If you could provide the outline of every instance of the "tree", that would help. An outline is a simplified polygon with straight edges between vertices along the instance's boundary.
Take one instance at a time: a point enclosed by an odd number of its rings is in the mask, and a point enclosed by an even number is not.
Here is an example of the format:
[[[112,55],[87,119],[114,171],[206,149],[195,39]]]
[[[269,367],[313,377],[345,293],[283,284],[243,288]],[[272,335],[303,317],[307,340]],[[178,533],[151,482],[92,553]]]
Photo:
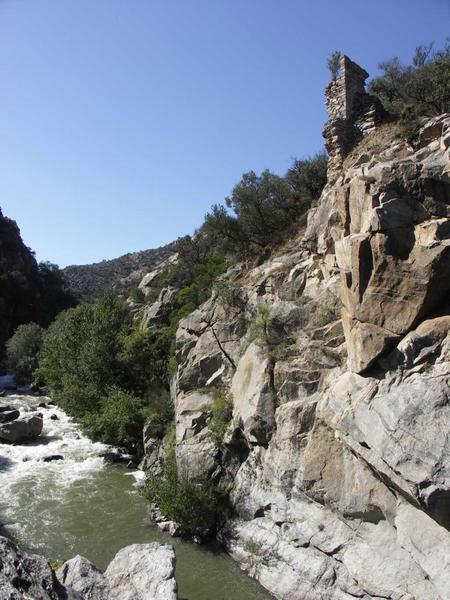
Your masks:
[[[341,51],[335,50],[329,56],[327,60],[327,65],[333,80],[338,76],[340,69],[340,62],[342,55]]]
[[[14,334],[8,341],[6,345],[6,352],[8,365],[15,375],[18,380],[23,382],[31,380],[34,372],[38,365],[38,357],[42,346],[44,334],[44,329],[34,322],[19,325]]]
[[[100,439],[106,443],[123,446],[130,446],[141,436],[144,419],[141,412],[143,403],[142,399],[117,387],[111,387],[106,396],[101,400],[99,410],[95,412],[86,413],[82,419],[82,423],[91,433],[95,439]]]
[[[328,157],[325,152],[320,152],[307,159],[299,160],[295,160],[285,176],[291,188],[293,197],[295,198],[299,212],[308,210],[314,201],[318,199],[327,181],[327,171]]]
[[[417,47],[411,65],[404,65],[397,56],[379,64],[381,75],[373,80],[368,87],[371,94],[377,95],[387,110],[396,117],[402,116],[404,121],[421,116],[436,116],[450,110],[450,42],[447,42],[443,49],[433,52],[433,44]]]
[[[39,364],[38,375],[50,388],[59,404],[71,415],[79,418],[88,412],[96,410],[107,389],[114,384],[119,372],[117,356],[120,346],[120,336],[130,325],[129,317],[122,302],[115,298],[111,293],[107,293],[95,303],[84,303],[75,308],[65,311],[59,315],[50,327],[44,341]]]
[[[225,205],[214,205],[206,216],[203,228],[207,234],[222,240],[224,249],[235,254],[246,254],[280,241],[283,235],[310,207],[313,201],[318,198],[326,182],[327,155],[323,153],[319,153],[311,158],[300,160],[295,160],[285,177],[281,177],[266,170],[259,175],[251,171],[243,175],[240,182],[235,186],[230,197],[225,199]]]

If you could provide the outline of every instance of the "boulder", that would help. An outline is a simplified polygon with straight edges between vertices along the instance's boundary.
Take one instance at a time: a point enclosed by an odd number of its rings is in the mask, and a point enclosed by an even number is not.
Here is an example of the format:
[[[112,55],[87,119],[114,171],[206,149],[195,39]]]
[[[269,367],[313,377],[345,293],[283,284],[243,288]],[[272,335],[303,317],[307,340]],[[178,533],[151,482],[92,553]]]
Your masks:
[[[43,427],[43,419],[38,413],[33,415],[26,415],[7,423],[0,424],[0,439],[14,443],[28,441],[40,435]]]
[[[104,574],[108,587],[108,600],[177,600],[177,584],[175,578],[175,554],[172,546],[155,543],[149,544],[135,544],[122,549],[117,553],[109,565]]]
[[[55,461],[64,460],[64,456],[63,455],[55,454],[53,455],[49,455],[42,458],[42,461],[45,462],[50,462]]]
[[[11,409],[9,410],[4,410],[0,412],[0,423],[7,423],[16,420],[20,415],[20,411],[16,409]]]
[[[65,562],[56,572],[56,576],[61,583],[72,588],[82,595],[83,600],[108,600],[107,587],[107,583],[103,575],[92,563],[82,556],[78,555],[73,558]]]

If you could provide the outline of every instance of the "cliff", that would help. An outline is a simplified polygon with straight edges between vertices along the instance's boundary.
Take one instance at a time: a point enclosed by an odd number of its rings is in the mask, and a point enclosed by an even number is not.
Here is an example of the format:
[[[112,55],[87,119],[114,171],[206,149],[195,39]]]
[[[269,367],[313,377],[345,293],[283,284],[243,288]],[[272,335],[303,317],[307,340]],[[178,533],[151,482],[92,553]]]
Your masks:
[[[172,387],[176,426],[176,455],[178,467],[192,479],[205,477],[230,491],[231,516],[218,534],[232,556],[279,599],[336,599],[372,598],[440,600],[450,597],[450,482],[449,439],[450,313],[447,296],[450,286],[450,115],[443,115],[424,124],[415,147],[395,137],[395,126],[385,121],[376,101],[364,92],[365,72],[344,56],[341,74],[327,89],[330,118],[324,132],[330,157],[329,180],[316,207],[309,211],[307,226],[263,263],[250,269],[237,264],[222,278],[233,294],[212,297],[180,323],[177,335],[177,370]],[[232,417],[222,441],[216,441],[209,433],[218,386],[225,386],[232,401]],[[146,436],[147,466],[157,470],[162,454],[159,441]]]

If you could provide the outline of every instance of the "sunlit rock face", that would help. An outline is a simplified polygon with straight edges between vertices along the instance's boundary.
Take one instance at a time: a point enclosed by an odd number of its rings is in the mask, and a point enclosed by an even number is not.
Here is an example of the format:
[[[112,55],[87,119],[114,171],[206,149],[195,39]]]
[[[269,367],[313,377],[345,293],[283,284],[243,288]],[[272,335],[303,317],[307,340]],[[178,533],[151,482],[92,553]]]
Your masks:
[[[449,409],[450,381],[450,319],[447,299],[450,286],[450,214],[449,173],[450,116],[444,115],[425,124],[415,149],[395,137],[392,125],[375,120],[332,161],[330,178],[316,207],[309,212],[307,225],[278,252],[255,267],[235,266],[223,279],[240,290],[240,306],[227,306],[215,295],[180,324],[177,336],[177,372],[172,391],[177,425],[176,460],[194,477],[206,477],[230,490],[231,516],[218,534],[233,557],[279,599],[336,599],[372,598],[444,600],[450,596],[450,508]],[[221,383],[229,392],[234,407],[221,445],[209,435],[216,387]],[[261,314],[277,334],[271,346],[261,337]]]

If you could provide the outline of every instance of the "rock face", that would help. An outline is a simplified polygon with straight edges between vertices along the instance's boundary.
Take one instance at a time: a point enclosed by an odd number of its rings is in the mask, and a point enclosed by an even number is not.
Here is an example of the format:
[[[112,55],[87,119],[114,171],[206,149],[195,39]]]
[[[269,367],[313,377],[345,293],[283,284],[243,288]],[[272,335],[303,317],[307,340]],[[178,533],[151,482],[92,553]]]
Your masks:
[[[330,155],[330,177],[317,206],[309,212],[307,227],[285,245],[284,250],[251,269],[239,264],[223,276],[239,293],[240,303],[227,307],[214,295],[180,324],[177,334],[177,373],[173,386],[176,426],[176,453],[178,465],[192,478],[207,477],[229,491],[233,515],[218,534],[232,556],[280,600],[340,600],[351,599],[442,600],[450,598],[450,411],[450,312],[448,294],[450,287],[450,115],[443,115],[424,124],[418,144],[414,148],[396,138],[392,124],[381,125],[377,104],[365,96],[363,84],[367,74],[344,56],[340,77],[328,87],[330,122],[325,131]],[[234,412],[220,444],[208,434],[214,397],[221,385],[229,391]],[[262,318],[271,340],[264,339],[258,328]]]
[[[41,414],[34,414],[30,415],[26,415],[5,423],[0,423],[0,439],[13,443],[18,443],[30,440],[40,435],[43,427],[43,420]]]
[[[57,579],[54,572],[43,557],[23,553],[8,539],[0,536],[0,598],[7,600],[21,600],[25,599],[42,600],[83,600],[78,594],[60,584]]]
[[[336,258],[342,273],[343,322],[348,348],[350,369],[358,373],[370,367],[379,356],[394,345],[414,326],[427,315],[441,306],[450,287],[450,218],[439,216],[435,203],[442,204],[450,199],[450,161],[443,141],[450,132],[450,117],[438,120],[440,130],[435,139],[407,157],[382,163],[372,161],[366,165],[348,170],[336,185],[338,207],[344,230],[342,239],[336,243]],[[435,126],[435,122],[428,125],[428,130]]]
[[[78,592],[83,600],[177,600],[177,586],[175,578],[175,553],[171,546],[154,543],[149,544],[136,544],[120,549],[103,574],[85,558],[78,556],[68,561],[58,570],[56,574],[61,583]]]

